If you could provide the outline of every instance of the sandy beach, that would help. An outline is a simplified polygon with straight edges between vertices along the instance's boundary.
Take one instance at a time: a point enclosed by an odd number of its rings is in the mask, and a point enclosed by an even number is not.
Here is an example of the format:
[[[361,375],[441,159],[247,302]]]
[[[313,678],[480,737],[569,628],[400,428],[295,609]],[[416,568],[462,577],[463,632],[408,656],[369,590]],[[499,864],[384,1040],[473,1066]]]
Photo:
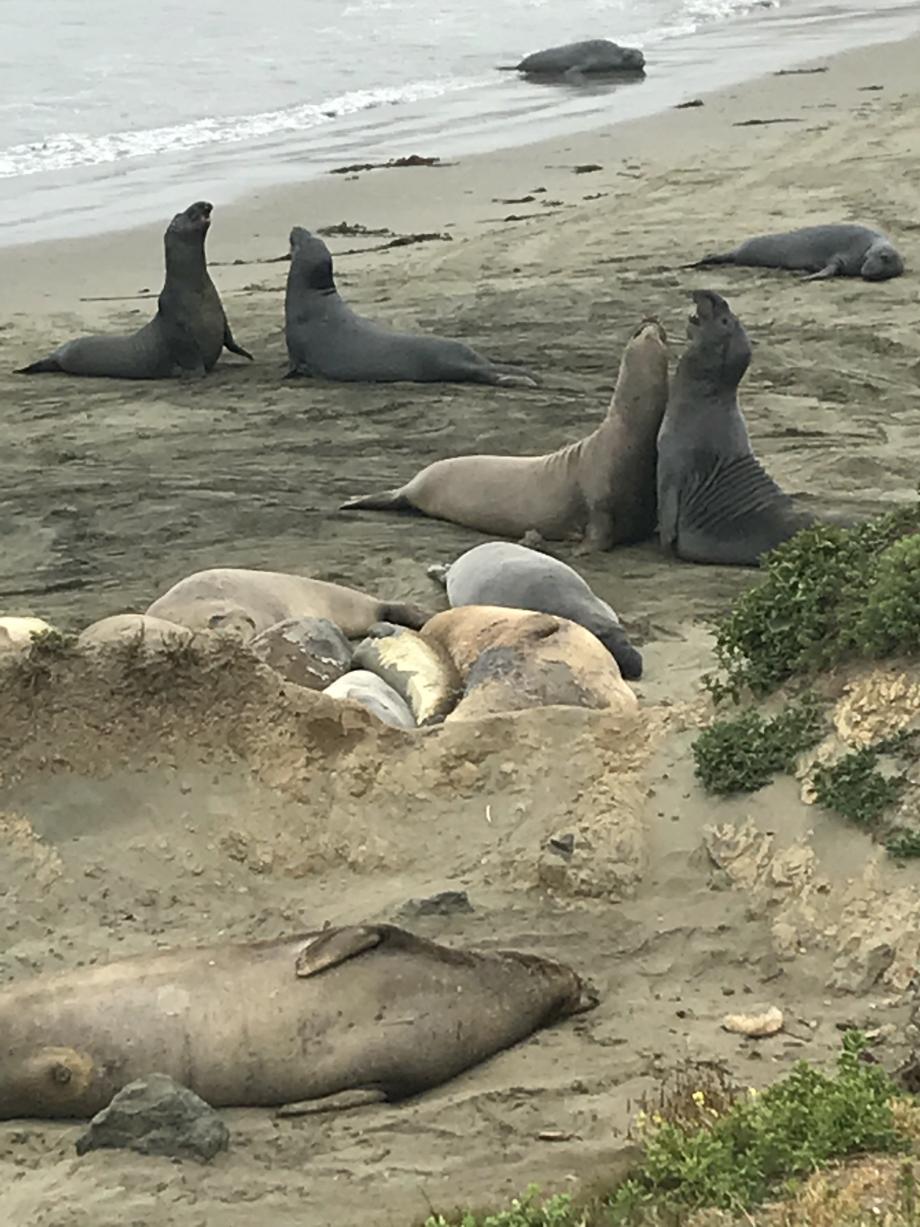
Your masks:
[[[816,509],[871,514],[913,497],[920,469],[920,392],[917,39],[854,52],[699,99],[704,103],[611,128],[436,166],[329,176],[215,209],[207,254],[236,338],[256,355],[253,365],[225,355],[214,373],[197,385],[19,377],[8,372],[82,331],[135,329],[162,284],[162,225],[82,240],[0,249],[0,401],[6,445],[0,453],[0,612],[38,614],[67,629],[146,604],[181,576],[206,566],[235,565],[297,571],[440,608],[444,601],[424,571],[483,540],[478,534],[423,518],[336,512],[345,496],[399,483],[432,459],[466,452],[543,453],[590,432],[605,412],[623,345],[642,316],[658,314],[679,354],[693,287],[719,290],[746,324],[755,353],[740,394],[755,449],[778,483]],[[531,948],[572,963],[601,987],[599,1010],[547,1032],[412,1104],[288,1122],[257,1112],[228,1112],[232,1150],[207,1169],[110,1153],[74,1159],[75,1126],[0,1125],[0,1213],[10,1227],[108,1227],[117,1223],[344,1227],[363,1220],[408,1227],[432,1205],[489,1204],[535,1181],[557,1187],[609,1172],[623,1151],[630,1107],[664,1064],[686,1055],[725,1060],[738,1078],[762,1084],[800,1057],[823,1061],[838,1048],[840,1021],[893,1023],[886,1062],[898,1055],[915,944],[917,869],[895,870],[863,835],[805,804],[789,778],[740,801],[712,802],[694,782],[688,746],[709,709],[699,679],[713,665],[707,624],[756,574],[665,562],[653,542],[585,560],[558,549],[618,611],[645,657],[641,728],[626,733],[597,714],[551,708],[477,732],[457,728],[417,740],[289,705],[274,715],[264,686],[217,694],[173,718],[162,704],[98,713],[92,694],[24,712],[0,705],[0,850],[10,920],[0,939],[3,978],[178,942],[274,935],[296,926],[399,917],[405,901],[449,888],[467,890],[475,912],[406,922],[432,939]],[[400,328],[438,332],[541,374],[539,389],[284,382],[283,293],[288,229],[346,222],[389,233],[331,240],[340,291],[360,312]],[[883,228],[906,256],[908,274],[891,282],[817,281],[748,269],[681,271],[680,265],[760,231],[851,219]],[[727,998],[778,1001],[796,1025],[757,1047],[719,1030]],[[569,863],[546,851],[549,836],[576,831],[576,854]],[[867,971],[882,932],[896,951],[884,972]],[[396,249],[372,250],[397,235],[443,236]]]

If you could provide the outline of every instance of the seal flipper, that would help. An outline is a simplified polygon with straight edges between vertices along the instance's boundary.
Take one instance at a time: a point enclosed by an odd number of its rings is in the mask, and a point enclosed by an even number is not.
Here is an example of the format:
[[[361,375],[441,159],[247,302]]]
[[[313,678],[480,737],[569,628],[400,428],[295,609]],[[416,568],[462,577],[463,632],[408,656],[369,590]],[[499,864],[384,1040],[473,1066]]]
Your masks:
[[[304,978],[314,975],[374,948],[383,941],[384,933],[380,926],[346,926],[327,929],[316,936],[296,955],[295,970],[297,977]]]
[[[180,377],[203,377],[206,373],[203,355],[191,329],[172,308],[166,290],[159,296],[157,318],[162,331],[163,339]]]
[[[426,573],[430,578],[441,586],[446,588],[448,573],[450,569],[450,564],[430,564],[426,569]]]
[[[228,322],[225,317],[224,333],[223,338],[223,346],[230,352],[240,356],[243,356],[252,361],[254,360],[252,354],[237,343],[234,338]]]
[[[371,1105],[387,1101],[387,1095],[382,1089],[369,1087],[349,1089],[313,1099],[303,1100],[282,1105],[276,1112],[276,1117],[286,1118],[332,1111],[346,1111],[354,1108]]]
[[[31,374],[53,372],[62,372],[63,368],[54,356],[52,355],[17,369],[13,373],[24,374]]]
[[[830,279],[842,274],[844,262],[841,257],[835,255],[825,266],[817,271],[803,275],[800,279],[804,281],[811,281],[823,279]]]
[[[706,267],[714,265],[733,264],[735,260],[735,250],[727,252],[709,254],[694,262],[680,266],[679,267],[683,269],[689,269]]]
[[[405,627],[416,631],[421,629],[433,615],[430,611],[424,609],[412,603],[385,603],[379,621],[392,623],[400,627]]]
[[[394,489],[376,494],[355,497],[339,505],[340,510],[366,509],[373,510],[418,511],[402,492],[401,488]]]

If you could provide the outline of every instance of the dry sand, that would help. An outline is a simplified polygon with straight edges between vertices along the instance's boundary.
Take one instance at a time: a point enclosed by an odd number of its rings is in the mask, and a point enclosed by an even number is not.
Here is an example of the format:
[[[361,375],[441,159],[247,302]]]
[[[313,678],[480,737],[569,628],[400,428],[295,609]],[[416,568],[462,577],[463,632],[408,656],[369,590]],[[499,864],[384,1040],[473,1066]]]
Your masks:
[[[688,1055],[725,1059],[738,1079],[763,1083],[803,1056],[822,1061],[839,1046],[838,1023],[882,1026],[886,1061],[899,1053],[918,948],[917,870],[895,870],[862,835],[804,804],[792,779],[737,801],[710,801],[694,784],[688,746],[708,711],[698,680],[712,662],[705,621],[755,578],[749,573],[662,563],[652,543],[576,564],[621,613],[646,655],[642,724],[625,730],[613,717],[557,708],[409,737],[318,699],[286,692],[241,660],[170,681],[112,678],[75,665],[32,694],[8,683],[0,696],[0,810],[4,811],[2,969],[6,978],[177,942],[261,936],[329,922],[402,918],[405,901],[451,887],[468,890],[474,913],[410,918],[409,926],[440,941],[525,947],[567,960],[599,984],[602,1004],[410,1104],[281,1122],[262,1112],[227,1112],[233,1147],[208,1168],[104,1153],[74,1158],[74,1125],[0,1125],[0,1216],[5,1223],[55,1227],[164,1224],[409,1224],[432,1203],[494,1202],[536,1179],[550,1186],[610,1171],[623,1147],[630,1106],[662,1066]],[[434,169],[379,171],[282,190],[216,213],[208,253],[237,338],[258,356],[252,367],[229,358],[200,386],[0,376],[5,447],[0,455],[0,604],[4,613],[35,613],[72,628],[118,610],[141,608],[185,572],[218,564],[297,570],[432,604],[438,596],[423,571],[482,538],[434,520],[335,513],[343,496],[403,480],[427,461],[464,450],[546,451],[591,430],[605,409],[623,343],[642,314],[658,312],[679,349],[693,286],[722,290],[748,327],[756,349],[742,398],[756,449],[783,486],[822,507],[871,512],[911,497],[920,467],[920,339],[917,328],[917,41],[847,54],[820,73],[771,77],[654,119]],[[534,392],[465,387],[283,385],[282,264],[260,263],[285,251],[288,227],[340,222],[452,234],[452,241],[340,258],[338,283],[355,307],[390,323],[458,336],[499,359],[523,361],[546,378]],[[81,242],[0,251],[4,370],[91,326],[134,327],[152,308],[125,297],[160,285],[160,227]],[[890,283],[816,282],[748,270],[681,273],[682,262],[755,231],[850,217],[880,224],[904,250],[911,273]],[[787,1029],[770,1040],[746,1041],[720,1030],[721,1015],[764,1001],[785,1009]],[[570,860],[548,848],[550,835],[575,834]],[[379,241],[336,240],[336,252]],[[738,128],[748,118],[795,121]]]

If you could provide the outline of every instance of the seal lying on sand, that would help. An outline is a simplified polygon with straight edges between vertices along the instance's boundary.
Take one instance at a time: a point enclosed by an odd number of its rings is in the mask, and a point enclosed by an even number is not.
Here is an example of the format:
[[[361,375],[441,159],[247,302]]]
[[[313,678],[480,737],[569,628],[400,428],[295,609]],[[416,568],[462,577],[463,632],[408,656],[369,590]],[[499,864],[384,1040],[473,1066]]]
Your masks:
[[[605,420],[590,436],[549,454],[533,457],[473,455],[436,461],[419,472],[404,486],[380,493],[353,498],[341,505],[344,510],[414,510],[491,534],[519,537],[534,529],[549,541],[584,534],[585,548],[604,550],[619,544],[646,539],[654,534],[656,519],[655,485],[656,439],[668,396],[668,353],[664,330],[656,320],[645,320],[634,333],[622,356],[616,385]]]
[[[293,574],[233,568],[215,568],[195,573],[179,581],[148,607],[147,614],[179,623],[192,629],[215,629],[214,618],[219,616],[220,605],[243,611],[252,620],[256,635],[285,619],[309,617],[329,619],[348,638],[363,636],[375,622],[387,621],[417,629],[423,625],[428,616],[427,612],[412,604],[385,602],[352,588]]]
[[[49,356],[20,369],[17,373],[64,372],[68,374],[132,379],[163,379],[178,375],[202,376],[215,366],[223,348],[252,360],[252,355],[234,341],[219,295],[207,271],[204,245],[211,218],[212,204],[198,201],[173,217],[164,235],[166,274],[155,317],[134,334],[86,336],[63,344]]]
[[[359,644],[354,653],[354,663],[378,675],[401,696],[410,708],[416,725],[421,727],[441,722],[455,704],[460,694],[460,681],[451,661],[445,652],[413,631],[407,628],[379,622],[369,629],[368,637]]]
[[[806,227],[782,233],[762,235],[749,239],[727,252],[709,255],[691,265],[683,266],[690,268],[729,264],[806,271],[809,275],[804,280],[826,279],[837,276],[862,278],[871,281],[885,280],[901,275],[905,269],[903,259],[889,239],[878,231],[856,224],[827,224]]]
[[[77,643],[78,648],[99,648],[135,641],[154,648],[190,643],[194,636],[193,632],[187,627],[171,621],[143,614],[128,613],[106,617],[85,628],[78,636]]]
[[[346,673],[324,689],[323,693],[336,700],[349,700],[359,704],[384,723],[396,728],[413,729],[417,727],[411,711],[404,698],[377,674],[363,669],[356,669]]]
[[[394,332],[356,314],[339,295],[334,282],[332,255],[323,240],[301,227],[294,227],[290,233],[291,257],[285,296],[285,333],[290,367],[287,377],[318,376],[341,381],[374,382],[410,381],[421,382],[472,382],[503,386],[537,386],[536,381],[524,370],[492,363],[461,342],[437,337]]]
[[[406,1097],[434,1087],[554,1021],[596,1005],[597,998],[572,969],[549,960],[511,951],[470,952],[446,948],[389,925],[358,925],[256,943],[179,949],[34,978],[0,990],[0,1117],[74,1118],[94,1115],[127,1083],[155,1072],[168,1074],[215,1107],[280,1105],[361,1090],[369,1102]]]
[[[445,722],[483,718],[492,714],[556,705],[618,710],[631,717],[638,709],[636,696],[622,678],[615,661],[595,636],[572,621],[551,615],[491,606],[465,606],[436,614],[424,627],[422,636],[447,651],[464,682],[464,696]]]
[[[737,401],[737,388],[751,361],[751,347],[746,332],[724,298],[709,290],[691,294],[696,307],[688,322],[689,344],[678,363],[658,441],[658,495],[661,547],[686,561],[724,565],[757,565],[761,556],[816,521],[811,515],[796,508],[791,498],[772,480],[753,455],[746,425]]]
[[[556,77],[561,76],[621,73],[644,76],[645,57],[640,49],[622,47],[608,39],[595,39],[575,42],[532,53],[510,68],[530,76]]]
[[[624,678],[637,680],[642,674],[642,656],[630,643],[617,615],[608,603],[600,599],[578,573],[559,559],[512,542],[488,542],[468,550],[448,567],[429,566],[428,574],[445,585],[449,602],[453,608],[470,605],[500,606],[558,615],[577,623],[592,632],[614,657]]]
[[[0,617],[0,652],[28,648],[31,644],[34,635],[44,634],[54,630],[50,624],[39,618],[31,616],[19,616],[7,615]]]
[[[298,617],[278,622],[248,640],[246,644],[247,649],[288,681],[308,689],[322,690],[334,682],[350,669],[352,661],[352,646],[336,625],[324,618]]]

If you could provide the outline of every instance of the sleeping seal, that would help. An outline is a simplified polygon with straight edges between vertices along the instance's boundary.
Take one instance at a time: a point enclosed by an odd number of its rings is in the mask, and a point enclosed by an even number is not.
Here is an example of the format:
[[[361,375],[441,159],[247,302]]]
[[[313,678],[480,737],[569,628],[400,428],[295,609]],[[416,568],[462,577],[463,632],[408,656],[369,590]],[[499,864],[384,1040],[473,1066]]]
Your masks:
[[[334,699],[350,701],[359,704],[382,722],[391,726],[408,730],[417,728],[416,722],[408,705],[402,696],[377,674],[364,669],[350,670],[324,689],[323,693]]]
[[[440,723],[457,702],[461,687],[456,671],[447,654],[412,630],[383,622],[369,628],[368,637],[357,646],[354,653],[354,664],[375,673],[399,694],[411,711],[416,725],[420,727]]]
[[[133,379],[163,379],[178,375],[202,376],[214,368],[223,348],[252,360],[252,355],[235,342],[218,293],[208,273],[204,248],[213,206],[200,200],[174,216],[164,235],[166,275],[154,318],[132,335],[91,335],[64,343],[49,356],[20,369],[17,373],[63,372],[68,374]]]
[[[685,266],[690,268],[729,264],[805,271],[808,275],[802,280],[826,279],[837,276],[862,278],[871,281],[885,280],[901,275],[905,269],[903,259],[888,238],[876,230],[857,224],[826,224],[801,228],[786,232],[752,237],[728,252],[708,255],[693,264]]]
[[[594,39],[579,41],[554,47],[528,55],[512,68],[528,76],[554,77],[580,75],[626,74],[634,76],[644,76],[645,58],[640,49],[623,47],[608,39]]]
[[[577,623],[592,632],[615,658],[624,679],[638,679],[642,672],[642,656],[630,643],[615,611],[595,594],[585,580],[573,569],[559,559],[512,542],[488,542],[469,549],[448,567],[428,567],[428,574],[444,584],[451,607],[474,605],[502,606],[557,615]]]
[[[472,382],[503,386],[537,386],[536,381],[523,369],[492,363],[461,342],[433,336],[398,333],[357,315],[339,295],[334,281],[332,256],[323,240],[302,227],[294,227],[290,234],[291,259],[285,295],[285,335],[289,359],[288,378],[299,376],[321,376],[331,380],[365,382]]]
[[[668,353],[664,328],[655,320],[643,320],[622,354],[616,386],[604,422],[589,436],[549,454],[538,456],[471,455],[440,460],[424,468],[402,487],[350,499],[341,508],[347,510],[413,510],[493,535],[519,537],[533,529],[549,540],[583,535],[585,549],[606,550],[618,544],[644,540],[654,534],[656,519],[655,476],[657,435],[668,396]]]
[[[449,948],[417,937],[396,926],[368,924],[335,928],[262,942],[167,950],[111,963],[34,977],[0,990],[0,1117],[76,1118],[94,1115],[127,1083],[155,1072],[166,1074],[214,1106],[274,1106],[362,1091],[366,1102],[401,1099],[434,1087],[549,1024],[598,1004],[596,994],[568,966],[515,951],[476,952]]]
[[[17,650],[31,647],[34,637],[52,632],[55,628],[42,619],[32,616],[24,616],[2,615],[0,619],[0,652]]]
[[[737,388],[751,361],[751,347],[747,334],[724,298],[711,291],[692,292],[696,309],[687,322],[689,343],[677,366],[658,440],[658,497],[661,547],[687,562],[757,566],[762,555],[816,521],[814,517],[795,508],[792,499],[769,477],[752,452],[746,424],[737,400]]]

